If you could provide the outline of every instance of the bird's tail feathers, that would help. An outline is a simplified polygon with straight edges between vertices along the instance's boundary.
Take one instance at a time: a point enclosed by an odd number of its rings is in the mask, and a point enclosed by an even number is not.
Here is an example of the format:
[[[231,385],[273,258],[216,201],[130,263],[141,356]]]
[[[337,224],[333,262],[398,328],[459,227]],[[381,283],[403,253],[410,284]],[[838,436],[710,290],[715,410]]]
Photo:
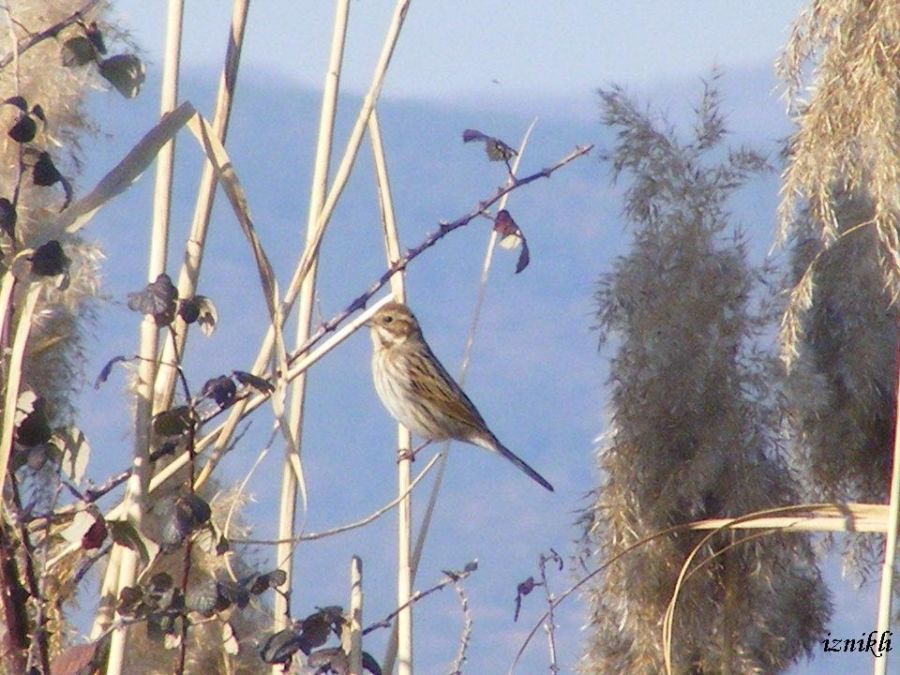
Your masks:
[[[532,479],[546,489],[552,492],[554,491],[553,486],[535,470],[521,458],[504,446],[494,437],[492,447],[486,444],[477,443],[480,445],[496,452],[511,462]]]

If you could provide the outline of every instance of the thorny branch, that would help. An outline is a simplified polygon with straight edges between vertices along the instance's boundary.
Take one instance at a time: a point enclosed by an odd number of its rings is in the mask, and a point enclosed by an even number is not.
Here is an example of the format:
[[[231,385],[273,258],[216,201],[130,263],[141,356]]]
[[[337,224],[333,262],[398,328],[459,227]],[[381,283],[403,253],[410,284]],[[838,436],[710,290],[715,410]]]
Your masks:
[[[448,675],[463,675],[463,665],[467,659],[466,654],[470,642],[473,623],[469,609],[468,597],[462,584],[456,583],[454,587],[459,599],[464,618],[463,629],[460,636],[458,651]]]
[[[366,627],[363,631],[363,635],[367,635],[375,630],[382,628],[389,628],[393,619],[397,617],[403,610],[430,595],[452,584],[456,584],[465,579],[478,568],[477,559],[466,564],[462,571],[444,571],[445,576],[440,582],[424,591],[418,591],[411,596],[408,601],[398,607],[381,620]]]
[[[288,364],[291,364],[304,355],[323,337],[334,330],[351,314],[365,307],[370,298],[391,280],[393,275],[405,269],[409,263],[449,233],[468,224],[507,194],[540,178],[548,178],[556,171],[572,161],[589,153],[594,146],[591,144],[586,146],[577,146],[575,150],[553,165],[521,179],[515,179],[498,188],[492,197],[479,203],[477,207],[465,215],[451,222],[440,222],[438,230],[427,236],[423,242],[411,249],[391,266],[380,278],[369,286],[366,291],[356,298],[342,311],[321,325],[303,345],[289,355]]]

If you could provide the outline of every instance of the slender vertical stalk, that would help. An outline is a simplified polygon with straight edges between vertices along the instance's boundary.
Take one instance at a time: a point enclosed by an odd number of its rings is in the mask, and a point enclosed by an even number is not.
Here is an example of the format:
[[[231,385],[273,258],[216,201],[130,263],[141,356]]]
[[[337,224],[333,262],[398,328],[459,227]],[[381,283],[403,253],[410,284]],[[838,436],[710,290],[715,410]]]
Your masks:
[[[0,526],[0,591],[2,599],[5,641],[1,663],[16,668],[24,666],[19,672],[25,672],[30,627],[27,605],[29,598],[34,595],[34,589],[26,588],[22,582],[23,573],[16,556],[10,531],[3,522]],[[0,494],[7,496],[7,478],[10,478],[10,490],[15,497],[16,492],[15,481],[8,471],[15,434],[15,417],[22,378],[25,353],[35,309],[41,290],[41,284],[32,282],[25,294],[24,302],[17,321],[11,350],[6,366],[6,379],[3,397],[2,432],[0,436]],[[4,288],[8,287],[11,295],[14,282],[6,283],[13,275],[8,270],[4,279]],[[27,564],[30,553],[23,540],[22,545]]]
[[[349,675],[363,675],[362,658],[362,627],[363,605],[362,574],[362,562],[358,556],[353,556],[351,562],[351,588],[349,622],[349,643],[348,647],[349,661]]]
[[[413,623],[411,598],[413,579],[413,568],[411,556],[412,497],[410,489],[411,475],[411,433],[401,425],[398,425],[398,494],[404,495],[398,505],[398,534],[397,605],[402,608],[397,618],[398,652],[398,675],[410,675],[413,669]],[[373,110],[369,120],[369,132],[372,146],[388,266],[392,266],[401,256],[400,247],[383,145],[376,111]],[[392,296],[399,302],[406,302],[405,272],[391,277]]]
[[[368,119],[379,97],[390,61],[398,39],[411,0],[397,0],[394,12],[371,83],[335,174],[324,205],[318,219],[315,230],[317,234],[314,244],[306,248],[295,270],[281,305],[281,316],[285,318],[290,313],[304,279],[309,272],[325,229],[347,184],[368,124]],[[209,463],[203,469],[198,480],[203,481],[231,440],[239,422],[246,411],[248,403],[244,400],[233,406],[225,423],[217,435]],[[270,362],[275,344],[275,327],[270,324],[250,372],[258,375],[263,373]],[[182,454],[168,466],[183,466],[186,461],[186,455]]]
[[[184,259],[177,282],[179,297],[192,297],[196,292],[217,184],[215,171],[212,162],[206,159],[200,181],[190,234],[185,248]],[[220,79],[212,125],[213,133],[223,144],[226,140],[236,85],[250,0],[234,0],[224,67]],[[170,408],[176,381],[176,369],[170,364],[174,364],[178,354],[183,354],[187,337],[188,325],[177,319],[173,324],[174,340],[165,340],[155,385],[153,412],[158,412]]]
[[[410,562],[410,590],[414,581],[446,470],[449,447],[449,442],[443,446],[435,479],[416,539],[415,547]],[[489,274],[498,237],[496,232],[491,230],[483,263],[476,302],[460,369],[459,384],[464,385],[481,311],[486,293]],[[401,628],[399,620],[392,630],[383,664],[385,672],[392,673],[395,660],[400,654],[398,643]],[[520,161],[537,120],[534,120],[527,129],[511,168],[513,175],[517,172]],[[503,196],[497,207],[498,211],[505,208],[509,194]]]
[[[144,499],[150,475],[149,454],[154,382],[158,349],[159,329],[152,316],[145,316],[142,322],[139,352],[140,362],[136,387],[135,441],[132,473],[127,484],[125,500],[126,517],[136,528],[140,528],[144,509]],[[158,155],[153,207],[153,221],[148,270],[148,281],[154,281],[166,268],[175,147],[173,139],[164,145]],[[170,0],[168,6],[166,47],[160,107],[162,116],[174,109],[177,103],[183,11],[183,0]],[[106,675],[117,675],[122,672],[125,658],[126,628],[117,628],[112,635]],[[138,553],[129,549],[121,552],[117,591],[134,584],[138,570]]]
[[[898,377],[895,392],[895,432],[893,454],[893,462],[890,489],[888,519],[879,600],[876,631],[879,638],[889,630],[892,604],[894,569],[896,557],[898,524],[900,526],[900,338],[898,338],[897,359]],[[885,675],[887,672],[888,652],[874,658],[874,675]]]
[[[349,0],[340,0],[336,5],[329,64],[327,68],[323,92],[316,152],[307,221],[306,246],[314,246],[315,239],[321,236],[316,229],[325,227],[320,218],[327,194],[328,179],[333,143],[333,135],[349,11]],[[285,456],[283,463],[278,538],[284,541],[294,538],[298,481],[292,466],[292,458]],[[301,345],[309,338],[315,298],[316,276],[318,264],[316,256],[308,274],[303,280],[300,290],[300,304],[298,310],[296,344]],[[282,543],[277,546],[276,556],[287,576],[286,587],[290,590],[286,595],[276,594],[273,610],[273,630],[280,630],[287,626],[289,614],[289,601],[293,596],[292,573],[292,543]],[[302,453],[302,433],[307,380],[305,372],[294,380],[288,422],[291,432],[296,440],[298,453]]]

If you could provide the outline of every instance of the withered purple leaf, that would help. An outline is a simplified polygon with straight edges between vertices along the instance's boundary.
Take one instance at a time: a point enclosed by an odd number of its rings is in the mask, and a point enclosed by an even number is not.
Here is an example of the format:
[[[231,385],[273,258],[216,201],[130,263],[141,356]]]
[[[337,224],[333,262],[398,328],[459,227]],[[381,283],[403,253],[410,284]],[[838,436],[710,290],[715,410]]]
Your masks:
[[[236,395],[236,386],[233,380],[229,377],[224,375],[208,380],[204,385],[202,391],[203,396],[213,399],[220,409],[224,409],[233,403]]]
[[[193,422],[193,417],[192,410],[187,406],[178,406],[161,412],[153,417],[152,426],[153,430],[157,435],[165,437],[176,436],[182,435],[190,429]]]
[[[124,616],[133,616],[137,614],[140,605],[143,601],[143,592],[139,587],[127,586],[121,590],[118,600],[117,612]]]
[[[178,291],[167,274],[161,273],[154,282],[150,283],[141,291],[128,294],[128,306],[131,310],[152,316],[158,326],[169,325],[174,319],[177,309]]]
[[[38,154],[38,159],[33,168],[33,183],[40,186],[50,186],[62,180],[62,175],[55,166],[49,153],[43,151]]]
[[[364,669],[368,671],[373,675],[382,675],[382,670],[379,664],[372,655],[364,651],[362,655],[362,664]]]
[[[58,183],[62,185],[65,195],[65,200],[60,210],[67,208],[73,197],[73,191],[70,183],[59,171],[53,162],[49,153],[43,151],[38,154],[38,159],[33,167],[32,174],[33,184],[44,187],[48,187]]]
[[[8,131],[8,136],[18,143],[30,143],[34,138],[37,131],[37,125],[30,115],[23,113],[19,117],[14,125]]]
[[[218,593],[221,597],[226,599],[240,609],[244,608],[249,604],[250,598],[250,592],[240,584],[227,580],[217,582],[217,587]]]
[[[145,68],[140,58],[133,54],[119,54],[99,61],[99,74],[110,82],[119,93],[127,98],[134,98],[139,92],[145,78]]]
[[[15,227],[17,220],[17,215],[16,208],[8,198],[0,198],[0,228],[4,232],[11,238],[15,238]]]
[[[518,234],[519,232],[519,228],[511,216],[508,210],[502,209],[496,215],[493,228],[496,233],[501,237],[505,237]]]
[[[211,509],[208,503],[202,498],[195,494],[190,494],[177,498],[175,505],[175,520],[178,525],[180,532],[186,536],[190,535],[197,528],[208,522],[211,516]]]
[[[285,583],[287,579],[286,571],[280,569],[276,569],[267,573],[261,574],[255,574],[243,580],[242,584],[249,589],[249,592],[254,595],[259,595],[271,588],[275,588]]]
[[[7,98],[2,103],[12,105],[18,108],[23,112],[27,112],[28,108],[27,100],[23,97],[19,95]]]
[[[286,664],[290,662],[296,652],[300,650],[301,642],[300,638],[296,631],[292,628],[288,628],[277,632],[271,635],[265,640],[260,648],[260,657],[266,664]]]
[[[31,258],[31,263],[32,273],[38,276],[56,276],[65,273],[68,269],[70,261],[65,254],[61,245],[57,240],[50,240],[36,249]]]
[[[100,385],[106,382],[110,375],[112,370],[116,363],[124,362],[128,360],[128,358],[122,355],[118,355],[109,360],[103,367],[96,379],[94,385],[94,389],[99,389]]]
[[[526,238],[521,234],[522,244],[522,249],[516,264],[515,273],[517,274],[526,268],[530,261],[530,254]]]
[[[269,381],[261,377],[248,372],[236,370],[231,372],[236,380],[243,385],[252,387],[261,393],[270,394],[274,392],[275,388]]]
[[[479,141],[484,142],[486,153],[490,161],[502,161],[507,162],[518,154],[516,150],[500,139],[483,133],[477,130],[472,129],[468,129],[463,132],[463,141],[466,143],[473,141]]]
[[[494,222],[493,229],[501,239],[501,244],[507,247],[511,247],[504,244],[503,240],[511,240],[513,244],[521,243],[521,250],[516,266],[515,273],[519,273],[526,268],[530,261],[530,254],[526,238],[524,234],[510,214],[507,209],[503,209],[498,212]]]
[[[64,41],[61,56],[63,66],[70,68],[84,65],[96,59],[97,55],[96,47],[87,37],[77,36]]]
[[[207,617],[211,616],[217,611],[219,595],[216,583],[212,580],[208,579],[200,583],[192,583],[189,587],[185,601],[186,607]]]
[[[308,655],[308,665],[314,669],[314,675],[349,675],[349,660],[347,654],[339,647],[331,647],[317,650]]]
[[[107,52],[103,35],[96,22],[92,22],[84,27],[86,36],[99,54],[106,54]]]
[[[92,525],[88,529],[82,537],[81,545],[83,550],[89,550],[98,549],[108,536],[108,530],[105,521],[102,517],[97,517]]]
[[[16,442],[25,447],[33,447],[48,442],[52,436],[52,431],[50,427],[46,409],[46,401],[42,396],[36,396],[33,401],[30,410],[24,410],[25,415],[16,428]]]

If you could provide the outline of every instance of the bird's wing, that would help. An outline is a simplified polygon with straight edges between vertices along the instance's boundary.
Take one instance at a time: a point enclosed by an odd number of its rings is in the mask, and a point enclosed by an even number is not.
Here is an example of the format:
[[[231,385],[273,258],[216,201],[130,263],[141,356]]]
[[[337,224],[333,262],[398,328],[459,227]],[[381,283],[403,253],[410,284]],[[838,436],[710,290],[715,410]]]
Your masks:
[[[436,372],[432,373],[433,377],[412,377],[413,389],[420,389],[419,393],[432,400],[439,400],[441,404],[441,409],[450,419],[464,427],[480,435],[490,433],[485,422],[475,406],[462,389],[446,370],[425,342],[429,363],[433,364]]]

